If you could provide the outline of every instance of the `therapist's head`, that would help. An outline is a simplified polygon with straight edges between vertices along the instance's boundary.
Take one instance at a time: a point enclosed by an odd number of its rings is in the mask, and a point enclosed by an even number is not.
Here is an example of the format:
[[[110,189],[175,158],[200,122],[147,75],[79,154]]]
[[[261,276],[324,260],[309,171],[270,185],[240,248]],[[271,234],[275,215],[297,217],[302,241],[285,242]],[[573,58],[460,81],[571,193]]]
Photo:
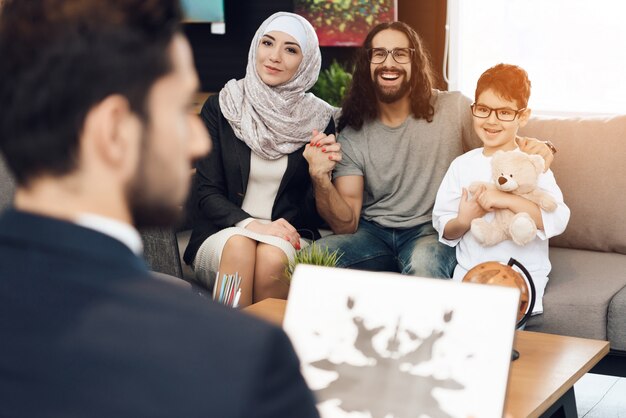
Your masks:
[[[0,147],[21,189],[35,188],[42,184],[64,184],[73,193],[86,195],[91,187],[110,193],[112,204],[125,205],[137,224],[169,222],[184,200],[188,188],[190,161],[208,151],[209,139],[199,119],[190,113],[190,105],[198,84],[190,47],[180,28],[181,12],[178,0],[4,0],[0,19]]]

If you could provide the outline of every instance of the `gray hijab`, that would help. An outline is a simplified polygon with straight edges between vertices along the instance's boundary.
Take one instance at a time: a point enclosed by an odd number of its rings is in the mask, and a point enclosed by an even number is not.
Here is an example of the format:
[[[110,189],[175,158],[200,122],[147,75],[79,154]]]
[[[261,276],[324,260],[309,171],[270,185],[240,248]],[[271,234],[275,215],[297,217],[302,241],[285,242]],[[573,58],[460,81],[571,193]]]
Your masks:
[[[273,160],[297,150],[310,140],[313,128],[322,132],[328,124],[334,112],[334,108],[311,93],[306,93],[317,81],[321,65],[321,56],[315,31],[307,20],[296,14],[284,12],[278,12],[266,19],[258,29],[251,43],[245,77],[240,80],[230,80],[221,91],[219,95],[220,108],[238,138],[243,141],[259,156],[266,159]],[[284,31],[298,40],[305,39],[307,45],[300,45],[303,57],[299,67],[292,79],[281,85],[272,87],[262,82],[256,70],[256,53],[261,39],[271,22],[281,16],[285,16],[296,21],[284,26]],[[289,27],[298,24],[303,28],[295,33],[289,33]],[[272,25],[269,30],[279,30],[276,25]]]

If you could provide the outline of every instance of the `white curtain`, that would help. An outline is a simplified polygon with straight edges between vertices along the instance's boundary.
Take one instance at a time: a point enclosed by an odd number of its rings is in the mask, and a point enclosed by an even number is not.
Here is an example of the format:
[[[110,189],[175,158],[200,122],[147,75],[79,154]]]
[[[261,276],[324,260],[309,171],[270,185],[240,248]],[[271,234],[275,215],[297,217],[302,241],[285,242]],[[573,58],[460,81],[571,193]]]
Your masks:
[[[448,0],[449,51],[446,71],[450,90],[460,90],[473,99],[477,79],[484,70],[500,62],[519,65],[527,71],[532,84],[530,106],[535,112],[547,114],[626,114],[626,1],[619,0]]]

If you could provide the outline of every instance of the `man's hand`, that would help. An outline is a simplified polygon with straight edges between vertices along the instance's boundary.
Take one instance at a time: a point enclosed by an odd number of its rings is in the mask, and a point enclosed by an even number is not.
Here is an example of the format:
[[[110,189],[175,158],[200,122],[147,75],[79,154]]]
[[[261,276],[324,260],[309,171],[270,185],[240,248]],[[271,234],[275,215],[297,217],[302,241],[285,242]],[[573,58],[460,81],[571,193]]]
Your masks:
[[[516,140],[520,150],[528,154],[535,154],[539,155],[544,159],[545,165],[544,172],[548,170],[554,158],[554,155],[551,147],[550,147],[544,142],[538,140],[534,138],[522,137],[517,137]]]
[[[309,173],[313,179],[320,179],[325,178],[330,179],[330,175],[335,167],[336,163],[341,160],[340,144],[337,143],[334,135],[326,135],[314,130],[310,144],[307,144],[303,155],[309,165]]]
[[[249,223],[245,228],[252,231],[263,234],[276,236],[284,239],[290,242],[296,250],[300,250],[300,236],[296,229],[287,221],[281,218],[270,223],[262,223],[256,220]]]

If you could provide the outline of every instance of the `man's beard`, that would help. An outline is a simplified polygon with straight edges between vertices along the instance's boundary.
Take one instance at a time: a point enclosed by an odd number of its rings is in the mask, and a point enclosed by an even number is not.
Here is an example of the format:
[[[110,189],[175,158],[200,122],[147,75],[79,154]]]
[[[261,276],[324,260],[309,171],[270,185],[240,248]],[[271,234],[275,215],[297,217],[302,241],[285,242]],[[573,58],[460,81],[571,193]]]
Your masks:
[[[406,70],[400,69],[395,69],[391,70],[388,68],[382,67],[376,69],[374,73],[374,86],[377,99],[384,103],[391,104],[401,99],[409,92],[411,87],[407,78]],[[403,79],[402,83],[398,87],[393,90],[387,87],[381,86],[379,83],[379,74],[384,71],[392,71],[398,73]]]
[[[165,190],[158,188],[163,186],[158,183],[158,177],[155,175],[158,171],[158,161],[155,161],[150,154],[150,139],[144,127],[144,132],[141,139],[141,152],[136,174],[127,189],[127,199],[128,205],[134,224],[136,228],[164,227],[173,226],[182,219],[183,209],[177,204],[168,199],[169,195]],[[152,164],[151,168],[148,164]]]

